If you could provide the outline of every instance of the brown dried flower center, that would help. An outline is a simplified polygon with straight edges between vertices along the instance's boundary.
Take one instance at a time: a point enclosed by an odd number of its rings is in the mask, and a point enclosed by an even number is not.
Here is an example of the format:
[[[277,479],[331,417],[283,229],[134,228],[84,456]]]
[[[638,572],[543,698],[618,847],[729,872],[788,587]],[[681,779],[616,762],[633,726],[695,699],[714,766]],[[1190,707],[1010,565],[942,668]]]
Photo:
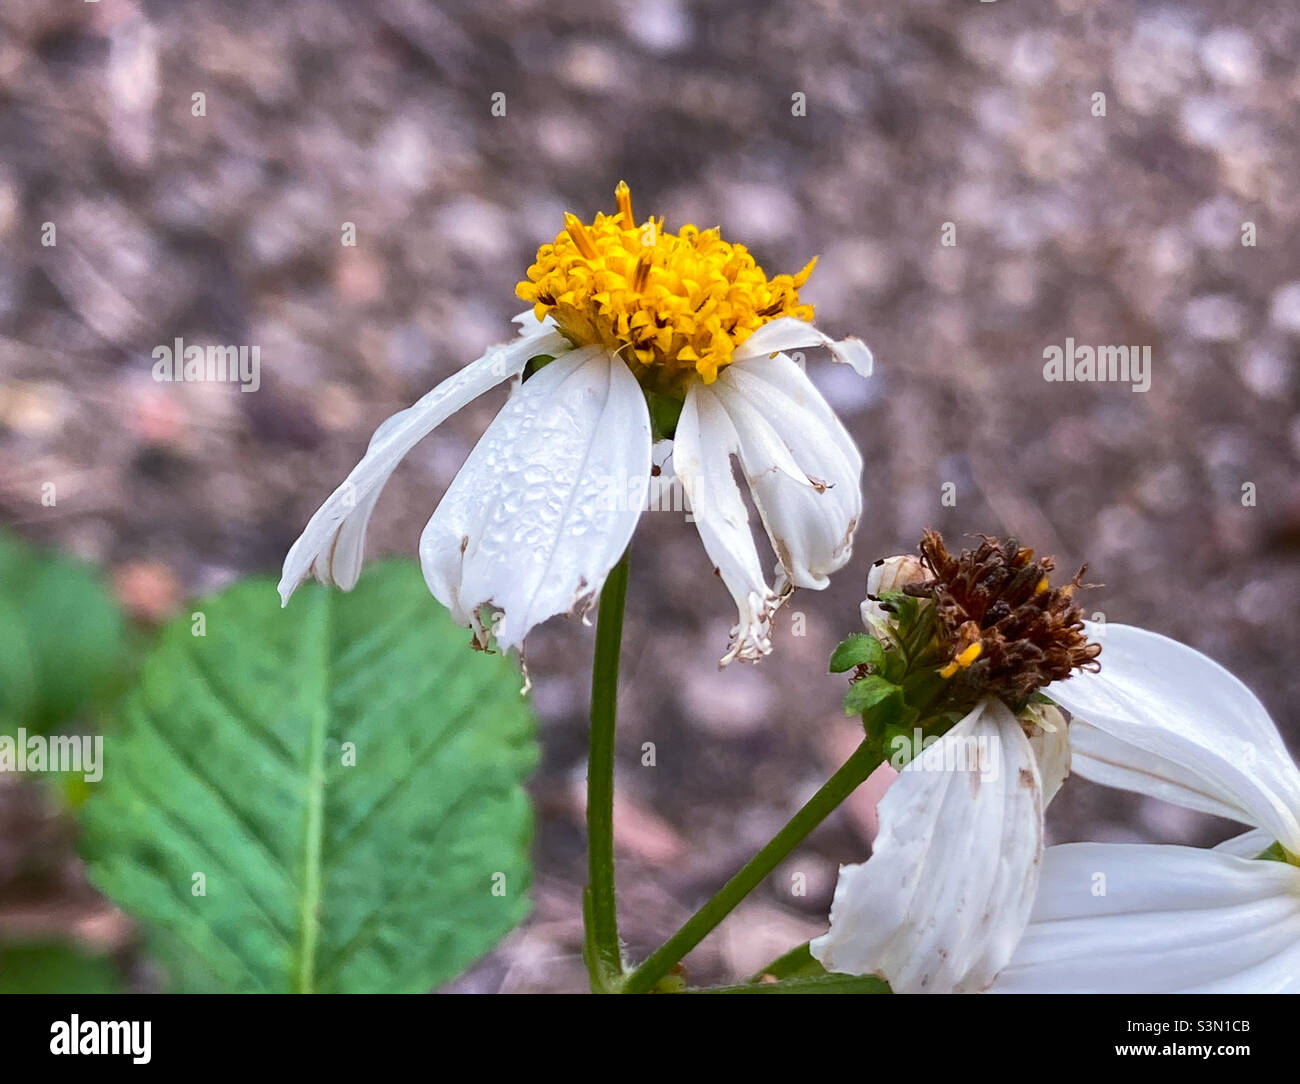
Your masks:
[[[1049,578],[1055,567],[1052,557],[1036,558],[1032,549],[1021,547],[1014,538],[1006,541],[984,536],[978,548],[951,555],[937,531],[925,530],[920,546],[921,559],[932,578],[905,586],[906,594],[934,601],[938,644],[947,661],[939,673],[977,691],[998,694],[1011,705],[1023,704],[1035,690],[1068,677],[1074,669],[1098,670],[1101,645],[1086,640],[1081,609],[1072,601],[1075,590],[1089,586],[1080,582],[1086,565],[1066,584],[1053,588]]]

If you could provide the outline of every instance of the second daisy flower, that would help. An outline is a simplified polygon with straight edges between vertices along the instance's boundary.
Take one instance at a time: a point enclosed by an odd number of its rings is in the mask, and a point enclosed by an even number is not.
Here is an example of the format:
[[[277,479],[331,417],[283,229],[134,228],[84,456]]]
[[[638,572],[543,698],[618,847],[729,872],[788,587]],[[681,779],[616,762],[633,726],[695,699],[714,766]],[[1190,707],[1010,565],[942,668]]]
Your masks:
[[[811,324],[812,307],[799,302],[798,290],[813,268],[769,279],[744,246],[723,241],[717,230],[666,231],[660,219],[636,223],[627,186],[618,185],[616,212],[586,225],[570,214],[554,243],[543,245],[517,293],[532,304],[516,341],[490,350],[378,427],[362,460],[319,509],[287,555],[279,588],[284,602],[309,575],[349,590],[359,577],[367,523],[384,484],[411,448],[451,414],[499,383],[519,377],[508,401],[476,446],[422,532],[419,555],[429,589],[485,648],[494,633],[500,648],[521,648],[528,631],[555,614],[586,612],[631,538],[645,500],[610,501],[605,490],[614,475],[631,495],[648,491],[655,439],[672,439],[672,467],[685,492],[705,548],[739,613],[723,662],[758,659],[769,652],[772,616],[793,587],[821,589],[848,560],[861,509],[861,455],[834,413],[787,350],[820,346],[867,377],[872,355],[857,338],[834,343]],[[731,471],[736,457],[777,557],[776,582],[768,583],[751,533],[748,510]],[[500,611],[495,621],[484,621],[484,610]]]

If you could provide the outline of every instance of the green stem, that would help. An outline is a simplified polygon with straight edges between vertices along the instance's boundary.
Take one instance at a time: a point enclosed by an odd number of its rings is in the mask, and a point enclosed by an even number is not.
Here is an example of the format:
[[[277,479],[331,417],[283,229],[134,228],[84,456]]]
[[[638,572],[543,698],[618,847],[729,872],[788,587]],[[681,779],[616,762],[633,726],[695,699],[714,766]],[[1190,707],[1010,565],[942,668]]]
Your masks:
[[[885,755],[875,743],[865,740],[827,782],[770,841],[666,942],[627,977],[622,989],[631,994],[648,992],[774,870],[779,863],[792,851],[879,766]]]
[[[599,603],[592,684],[590,741],[587,783],[587,813],[589,880],[584,910],[587,926],[587,964],[593,992],[609,992],[620,987],[623,973],[620,942],[617,928],[613,839],[613,798],[617,691],[622,631],[630,562],[627,551],[608,575]]]

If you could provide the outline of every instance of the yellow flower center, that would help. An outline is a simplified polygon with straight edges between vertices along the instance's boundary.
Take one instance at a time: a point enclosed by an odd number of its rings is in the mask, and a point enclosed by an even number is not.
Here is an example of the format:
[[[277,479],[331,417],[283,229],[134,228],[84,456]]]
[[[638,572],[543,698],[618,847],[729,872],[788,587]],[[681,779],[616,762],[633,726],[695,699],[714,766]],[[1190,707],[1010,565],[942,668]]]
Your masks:
[[[815,259],[795,275],[779,275],[769,280],[744,246],[723,241],[717,229],[700,230],[688,223],[676,234],[663,229],[663,218],[635,224],[628,186],[621,181],[616,190],[617,214],[598,213],[593,224],[584,224],[572,214],[566,215],[566,229],[542,248],[515,293],[532,304],[539,320],[550,314],[565,335],[580,345],[601,344],[623,357],[643,382],[661,391],[679,389],[684,377],[696,372],[708,385],[731,360],[735,349],[766,322],[785,315],[811,322],[813,306],[799,304],[798,291],[812,272]]]

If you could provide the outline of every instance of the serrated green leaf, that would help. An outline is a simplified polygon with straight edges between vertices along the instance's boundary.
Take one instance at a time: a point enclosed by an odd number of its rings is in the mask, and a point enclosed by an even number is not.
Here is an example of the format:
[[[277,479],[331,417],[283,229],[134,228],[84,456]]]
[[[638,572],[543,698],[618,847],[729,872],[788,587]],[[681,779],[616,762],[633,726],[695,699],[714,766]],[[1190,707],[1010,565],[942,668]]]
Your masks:
[[[15,994],[105,994],[121,992],[124,984],[116,966],[111,959],[101,956],[93,956],[71,946],[53,943],[0,946],[0,995]]]
[[[901,700],[901,691],[899,687],[882,676],[872,674],[864,677],[852,683],[846,693],[844,703],[846,714],[857,715],[870,710],[887,697],[898,696]]]
[[[471,652],[468,637],[430,597],[417,567],[390,561],[371,569],[350,595],[307,585],[283,611],[271,580],[247,581],[195,606],[206,616],[206,637],[195,637],[188,617],[166,628],[123,707],[121,731],[106,738],[105,775],[84,808],[83,847],[93,882],[145,925],[175,988],[191,991],[413,992],[427,990],[454,977],[522,919],[527,909],[531,809],[521,782],[537,760],[531,713],[520,695],[520,676],[509,660]],[[205,895],[195,895],[196,874],[203,874]]]
[[[17,729],[33,722],[37,715],[37,667],[28,637],[26,616],[22,608],[0,592],[0,641],[3,645],[0,655],[0,734],[16,735]]]
[[[865,633],[849,636],[837,646],[830,659],[829,670],[833,673],[841,673],[862,665],[877,667],[883,665],[885,653],[883,647],[876,638]]]
[[[61,555],[37,552],[11,538],[0,536],[0,665],[0,733],[14,733],[19,726],[33,731],[47,730],[69,720],[104,697],[120,674],[125,654],[125,623],[118,606],[89,566]]]

